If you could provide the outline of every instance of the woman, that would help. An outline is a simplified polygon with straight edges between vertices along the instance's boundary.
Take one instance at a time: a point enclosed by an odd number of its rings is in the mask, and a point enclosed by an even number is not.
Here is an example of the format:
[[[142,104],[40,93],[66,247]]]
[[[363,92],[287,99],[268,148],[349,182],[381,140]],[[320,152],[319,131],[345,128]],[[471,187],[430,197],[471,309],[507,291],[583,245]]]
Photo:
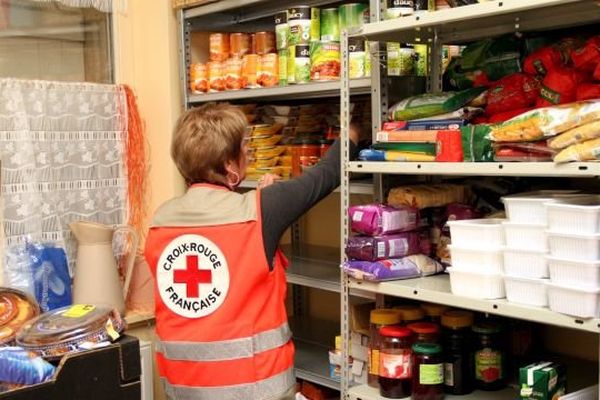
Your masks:
[[[187,193],[162,205],[155,214],[146,244],[145,254],[156,280],[156,320],[158,369],[167,394],[171,399],[216,400],[259,400],[294,399],[293,363],[294,351],[285,308],[286,286],[285,269],[288,263],[278,248],[280,237],[292,223],[319,201],[333,191],[340,183],[340,143],[334,143],[320,163],[297,178],[273,184],[275,177],[269,176],[262,180],[259,190],[239,195],[234,190],[245,177],[248,127],[245,116],[235,107],[223,104],[208,104],[185,113],[179,120],[174,132],[171,150],[172,158],[189,186]],[[351,138],[356,143],[358,134],[352,129]]]

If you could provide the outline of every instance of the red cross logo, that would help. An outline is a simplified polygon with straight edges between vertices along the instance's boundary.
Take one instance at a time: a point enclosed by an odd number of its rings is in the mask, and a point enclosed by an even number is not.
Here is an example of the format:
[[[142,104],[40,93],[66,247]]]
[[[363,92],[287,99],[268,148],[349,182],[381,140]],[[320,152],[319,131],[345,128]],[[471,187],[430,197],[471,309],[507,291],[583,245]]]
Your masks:
[[[203,283],[205,284],[212,283],[212,270],[199,270],[198,255],[186,255],[186,270],[174,270],[174,283],[186,284],[186,293],[188,298],[199,298],[199,284]]]

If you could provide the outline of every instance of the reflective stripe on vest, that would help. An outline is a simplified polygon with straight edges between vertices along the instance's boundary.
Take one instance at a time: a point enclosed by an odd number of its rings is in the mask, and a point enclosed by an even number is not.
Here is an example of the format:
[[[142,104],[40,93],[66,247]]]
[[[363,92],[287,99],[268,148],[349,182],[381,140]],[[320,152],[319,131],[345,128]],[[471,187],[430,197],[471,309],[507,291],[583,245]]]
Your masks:
[[[246,384],[228,386],[212,387],[197,387],[177,385],[172,385],[165,378],[161,378],[165,392],[168,398],[180,400],[261,400],[272,399],[275,395],[284,393],[292,387],[295,383],[294,373],[292,367],[284,372],[263,380]]]
[[[257,334],[251,337],[230,340],[209,342],[191,342],[157,341],[156,346],[157,351],[163,354],[164,357],[171,360],[207,362],[208,361],[222,361],[253,357],[255,355],[262,352],[278,348],[288,343],[292,336],[292,333],[287,323],[283,323],[280,327]]]

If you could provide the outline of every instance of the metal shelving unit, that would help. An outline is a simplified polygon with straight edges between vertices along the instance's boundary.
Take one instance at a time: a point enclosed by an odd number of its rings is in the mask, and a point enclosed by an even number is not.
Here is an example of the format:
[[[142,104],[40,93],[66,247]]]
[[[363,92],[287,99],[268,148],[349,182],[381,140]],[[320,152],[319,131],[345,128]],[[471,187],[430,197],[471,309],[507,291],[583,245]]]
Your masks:
[[[368,195],[373,195],[374,191],[373,184],[371,181],[353,181],[350,185],[350,190],[351,194]],[[251,180],[246,180],[241,183],[239,187],[245,189],[256,189],[259,182]],[[338,188],[334,191],[339,194],[340,188]]]
[[[348,141],[350,102],[350,82],[348,78],[348,39],[352,37],[364,38],[371,42],[371,53],[373,69],[372,84],[373,140],[386,117],[390,94],[408,95],[404,92],[389,93],[389,80],[379,60],[379,42],[427,43],[429,48],[427,91],[434,92],[442,91],[442,45],[466,42],[502,34],[555,29],[600,22],[600,4],[594,0],[503,0],[484,2],[478,4],[384,21],[379,18],[356,32],[342,33],[342,59],[341,112],[343,147],[342,156],[341,213],[342,217],[341,232],[343,244],[350,235],[347,209],[350,205],[350,173],[372,173],[379,189],[375,191],[375,196],[381,199],[381,183],[385,175],[398,175],[451,177],[482,176],[596,178],[600,176],[600,163],[576,163],[561,165],[550,163],[425,163],[392,162],[350,162]],[[348,361],[349,350],[349,296],[351,290],[361,289],[375,294],[378,300],[385,295],[415,300],[433,302],[476,311],[598,334],[600,330],[600,319],[579,319],[554,312],[548,309],[523,306],[502,300],[487,301],[456,296],[451,293],[448,275],[442,275],[418,279],[373,283],[352,280],[342,273],[342,329],[343,341],[342,400],[382,400],[377,391],[365,385],[351,387]],[[516,392],[510,389],[498,392],[476,392],[468,396],[447,396],[446,399],[485,400],[507,400],[516,398]],[[370,5],[377,9],[371,13],[378,16],[384,15],[384,1]],[[596,363],[593,368],[586,366],[592,375],[587,382],[598,380]]]

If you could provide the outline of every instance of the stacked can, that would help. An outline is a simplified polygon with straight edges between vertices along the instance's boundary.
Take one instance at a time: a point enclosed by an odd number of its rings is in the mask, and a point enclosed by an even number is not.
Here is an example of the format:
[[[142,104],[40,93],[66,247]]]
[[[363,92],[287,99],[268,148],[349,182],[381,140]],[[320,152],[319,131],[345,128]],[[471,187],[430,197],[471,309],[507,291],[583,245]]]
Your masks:
[[[368,42],[361,39],[353,38],[349,40],[349,54],[350,62],[349,75],[351,79],[361,78],[370,76],[370,63],[369,46]],[[366,4],[358,3],[352,3],[343,5],[339,7],[339,19],[340,31],[346,30],[351,33],[369,22],[369,9]]]
[[[287,84],[300,84],[310,82],[310,42],[320,35],[320,18],[319,9],[306,6],[298,6],[288,10],[287,14],[289,30],[288,41],[289,46],[287,53],[288,57],[287,66]]]
[[[275,15],[276,46],[279,60],[279,85],[284,86],[288,84],[288,73],[289,49],[290,27],[288,23],[288,13],[286,10]]]

